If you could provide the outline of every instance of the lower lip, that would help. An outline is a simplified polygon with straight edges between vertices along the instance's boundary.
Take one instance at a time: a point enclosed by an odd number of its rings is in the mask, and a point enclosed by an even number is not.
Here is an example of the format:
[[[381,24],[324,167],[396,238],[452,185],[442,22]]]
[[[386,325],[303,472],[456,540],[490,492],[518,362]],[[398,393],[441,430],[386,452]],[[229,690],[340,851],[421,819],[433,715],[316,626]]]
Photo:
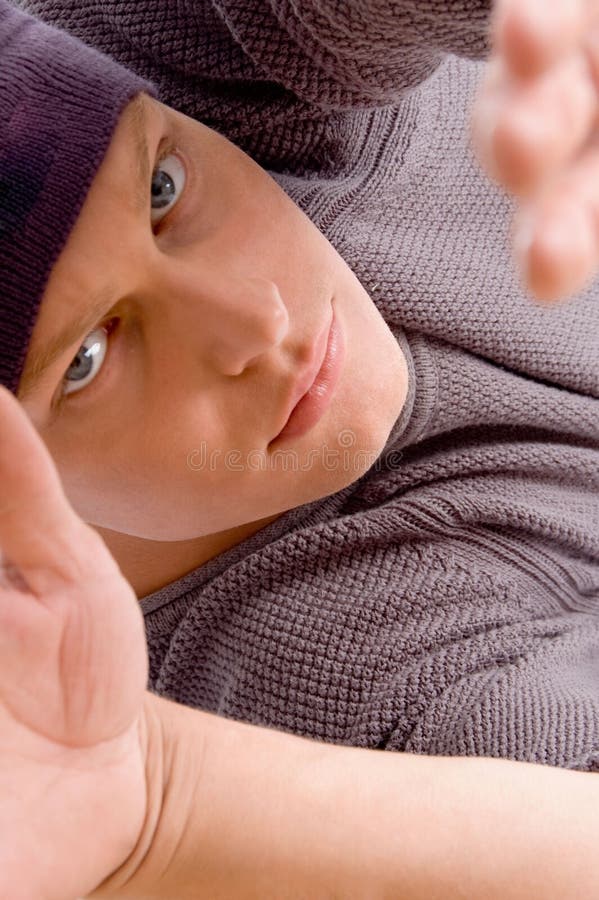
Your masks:
[[[274,440],[302,436],[312,428],[321,418],[331,403],[342,370],[345,353],[345,347],[343,334],[333,310],[333,318],[328,338],[326,353],[321,367],[311,387],[294,408],[284,428]]]

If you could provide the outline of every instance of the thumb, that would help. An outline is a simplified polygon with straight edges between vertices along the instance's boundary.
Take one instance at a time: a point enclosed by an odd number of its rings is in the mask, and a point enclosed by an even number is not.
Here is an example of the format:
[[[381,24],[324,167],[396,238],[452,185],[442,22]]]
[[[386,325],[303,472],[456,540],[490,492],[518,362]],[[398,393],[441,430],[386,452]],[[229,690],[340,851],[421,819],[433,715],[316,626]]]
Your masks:
[[[32,591],[37,594],[44,593],[59,582],[72,581],[74,555],[72,550],[80,544],[82,531],[88,529],[71,507],[64,493],[57,470],[48,451],[20,403],[4,386],[0,386],[0,550],[20,572]]]

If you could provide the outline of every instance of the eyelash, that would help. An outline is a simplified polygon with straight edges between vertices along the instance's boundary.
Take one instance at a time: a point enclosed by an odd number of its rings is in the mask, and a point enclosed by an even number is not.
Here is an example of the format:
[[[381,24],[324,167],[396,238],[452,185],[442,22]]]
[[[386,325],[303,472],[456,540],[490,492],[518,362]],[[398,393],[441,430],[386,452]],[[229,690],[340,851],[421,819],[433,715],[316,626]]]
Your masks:
[[[111,345],[114,333],[118,328],[120,318],[113,316],[103,322],[101,322],[91,330],[94,331],[101,329],[105,329],[107,342],[106,355],[101,368],[107,365],[111,350]],[[56,414],[60,412],[63,407],[68,401],[72,401],[78,394],[64,394],[62,390],[66,381],[66,372],[60,384],[60,392],[57,398],[52,404],[52,409]],[[100,379],[102,375],[98,375],[98,379],[95,379],[81,392],[93,390],[96,380]],[[90,331],[86,337],[92,332]]]
[[[165,159],[169,155],[177,149],[176,143],[171,138],[165,138],[165,143],[158,148],[157,157],[154,166],[153,173]]]
[[[158,148],[158,154],[153,169],[153,173],[157,170],[162,162],[170,155],[178,150],[178,145],[171,139],[167,137],[165,144]],[[155,228],[155,233],[160,230],[163,223],[171,217],[171,213],[168,213]],[[173,215],[179,204],[178,202],[173,209]]]
[[[153,169],[153,173],[167,157],[177,150],[178,146],[172,139],[168,138],[158,149],[157,155]],[[66,372],[60,383],[59,394],[51,406],[54,413],[58,414],[66,404],[68,399],[72,399],[77,394],[65,394],[62,390],[66,381]],[[111,351],[110,347],[112,340],[112,335],[117,326],[112,323],[119,321],[118,318],[112,317],[105,322],[102,322],[95,326],[93,330],[104,327],[107,331],[107,347],[106,358],[103,364],[104,366]],[[154,229],[155,233],[162,229],[163,223],[170,219],[170,212]],[[173,209],[173,214],[179,205],[178,202]]]

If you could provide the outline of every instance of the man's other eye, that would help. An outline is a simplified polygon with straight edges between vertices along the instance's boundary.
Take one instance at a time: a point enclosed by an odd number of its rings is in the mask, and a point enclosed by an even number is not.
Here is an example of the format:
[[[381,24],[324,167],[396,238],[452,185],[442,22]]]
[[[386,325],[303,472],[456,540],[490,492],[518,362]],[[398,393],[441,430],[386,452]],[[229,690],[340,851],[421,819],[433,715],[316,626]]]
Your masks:
[[[66,372],[63,381],[62,396],[79,391],[86,387],[96,376],[100,370],[106,355],[110,325],[94,329],[85,339],[81,345],[77,354]]]
[[[186,171],[184,165],[176,154],[170,151],[159,161],[153,173],[151,189],[151,220],[153,225],[158,224],[172,209],[178,201],[185,187],[186,181]]]

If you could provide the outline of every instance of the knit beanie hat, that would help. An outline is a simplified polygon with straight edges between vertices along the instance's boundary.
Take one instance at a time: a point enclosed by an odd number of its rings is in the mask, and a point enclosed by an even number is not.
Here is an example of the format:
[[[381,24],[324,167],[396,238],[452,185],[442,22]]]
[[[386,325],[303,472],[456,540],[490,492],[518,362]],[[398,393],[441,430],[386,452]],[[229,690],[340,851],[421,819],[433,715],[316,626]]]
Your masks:
[[[129,101],[141,91],[157,96],[156,88],[104,55],[57,28],[46,25],[4,0],[0,0],[0,383],[16,394],[43,293],[53,266],[61,252],[74,225],[96,173],[106,153],[122,111]]]

